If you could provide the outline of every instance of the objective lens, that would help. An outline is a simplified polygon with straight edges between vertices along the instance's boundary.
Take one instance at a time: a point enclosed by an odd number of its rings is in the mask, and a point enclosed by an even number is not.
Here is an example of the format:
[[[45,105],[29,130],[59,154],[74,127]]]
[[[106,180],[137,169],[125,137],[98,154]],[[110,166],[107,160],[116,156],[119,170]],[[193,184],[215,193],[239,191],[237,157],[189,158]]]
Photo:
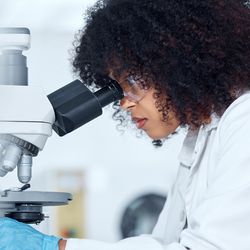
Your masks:
[[[5,171],[9,172],[14,170],[17,165],[18,162],[21,156],[22,152],[22,150],[20,148],[13,144],[9,144],[6,148],[6,151],[4,157],[3,155],[2,167]]]
[[[18,177],[19,181],[23,183],[27,183],[31,180],[32,172],[32,157],[31,155],[27,155],[23,154],[17,166],[18,168]]]

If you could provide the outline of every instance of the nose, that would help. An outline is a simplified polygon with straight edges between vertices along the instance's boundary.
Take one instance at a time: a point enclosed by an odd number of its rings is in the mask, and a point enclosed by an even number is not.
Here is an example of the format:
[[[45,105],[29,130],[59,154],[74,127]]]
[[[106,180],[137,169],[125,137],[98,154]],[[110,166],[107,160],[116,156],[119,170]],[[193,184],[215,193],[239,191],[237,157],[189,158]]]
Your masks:
[[[135,106],[136,104],[136,103],[130,100],[126,97],[122,98],[124,99],[121,99],[120,103],[120,107],[124,110],[129,110]]]

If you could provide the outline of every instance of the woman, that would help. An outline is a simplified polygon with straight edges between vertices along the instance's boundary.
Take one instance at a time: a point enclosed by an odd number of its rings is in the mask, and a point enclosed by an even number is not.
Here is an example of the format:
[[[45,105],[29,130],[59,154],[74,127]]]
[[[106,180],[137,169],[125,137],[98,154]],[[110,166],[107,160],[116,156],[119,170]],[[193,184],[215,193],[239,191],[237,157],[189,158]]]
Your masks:
[[[188,127],[188,132],[179,156],[180,166],[176,181],[169,193],[167,202],[152,235],[144,235],[123,240],[117,243],[111,244],[88,240],[72,239],[59,241],[59,249],[72,250],[76,249],[101,250],[143,250],[208,250],[212,249],[235,250],[248,250],[250,245],[250,153],[248,149],[250,144],[250,74],[249,70],[250,46],[250,11],[245,1],[225,0],[136,0],[108,0],[99,2],[88,11],[86,25],[79,36],[73,65],[83,81],[87,84],[101,87],[102,83],[98,79],[98,75],[107,75],[116,80],[123,89],[125,97],[119,103],[115,103],[116,111],[113,117],[123,122],[126,118],[120,109],[125,110],[139,129],[144,131],[154,140],[163,139],[175,132],[178,127]],[[7,219],[1,219],[0,236],[0,246],[6,246],[2,249],[18,249],[18,240],[13,243],[12,237],[22,240],[29,234],[27,249],[57,249],[58,238],[40,234],[26,225]]]

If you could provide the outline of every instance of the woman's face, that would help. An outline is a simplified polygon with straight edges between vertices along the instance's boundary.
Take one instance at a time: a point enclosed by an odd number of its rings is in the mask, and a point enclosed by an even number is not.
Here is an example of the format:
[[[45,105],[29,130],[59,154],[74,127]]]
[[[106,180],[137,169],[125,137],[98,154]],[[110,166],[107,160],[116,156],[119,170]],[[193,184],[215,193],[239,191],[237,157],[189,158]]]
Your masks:
[[[129,94],[126,97],[126,85],[124,85],[124,79],[121,78],[117,79],[114,80],[118,81],[125,92],[125,97],[121,100],[120,104],[121,108],[127,111],[131,114],[132,121],[136,124],[137,128],[145,131],[149,137],[155,140],[164,138],[171,134],[176,130],[180,123],[173,112],[169,112],[169,118],[167,121],[163,121],[162,113],[158,111],[155,105],[156,100],[154,97],[154,93],[157,91],[153,88],[149,88],[148,90],[138,89],[136,93],[139,98],[133,98],[133,92],[132,94],[132,99]]]

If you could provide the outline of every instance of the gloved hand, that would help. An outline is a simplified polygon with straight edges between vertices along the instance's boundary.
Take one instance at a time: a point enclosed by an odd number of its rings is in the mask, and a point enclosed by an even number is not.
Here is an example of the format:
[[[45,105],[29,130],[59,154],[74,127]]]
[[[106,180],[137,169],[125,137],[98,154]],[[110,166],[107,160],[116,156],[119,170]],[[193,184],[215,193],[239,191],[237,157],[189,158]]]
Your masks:
[[[9,218],[0,218],[0,249],[3,250],[58,250],[58,242],[60,239],[56,237],[43,234],[36,230],[31,226],[17,221]]]

